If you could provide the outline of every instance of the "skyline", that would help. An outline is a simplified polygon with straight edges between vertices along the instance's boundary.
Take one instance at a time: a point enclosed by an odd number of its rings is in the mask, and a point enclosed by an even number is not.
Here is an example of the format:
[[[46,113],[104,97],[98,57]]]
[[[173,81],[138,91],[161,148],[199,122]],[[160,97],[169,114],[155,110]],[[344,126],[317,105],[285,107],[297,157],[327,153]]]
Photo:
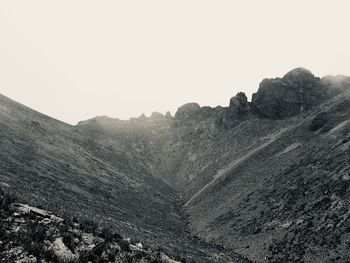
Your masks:
[[[163,113],[169,110],[173,115],[177,108],[186,103],[195,102],[203,106],[228,106],[230,98],[240,91],[245,92],[250,100],[252,93],[257,91],[260,81],[264,78],[280,77],[297,66],[307,68],[317,76],[332,75],[350,75],[350,55],[348,51],[350,40],[348,29],[350,19],[347,15],[350,5],[347,1],[297,1],[280,3],[281,1],[200,1],[138,1],[122,2],[106,1],[99,3],[92,1],[70,1],[50,2],[42,1],[1,1],[0,6],[0,32],[4,39],[0,43],[0,93],[47,115],[74,125],[79,121],[102,115],[126,119],[157,111]]]

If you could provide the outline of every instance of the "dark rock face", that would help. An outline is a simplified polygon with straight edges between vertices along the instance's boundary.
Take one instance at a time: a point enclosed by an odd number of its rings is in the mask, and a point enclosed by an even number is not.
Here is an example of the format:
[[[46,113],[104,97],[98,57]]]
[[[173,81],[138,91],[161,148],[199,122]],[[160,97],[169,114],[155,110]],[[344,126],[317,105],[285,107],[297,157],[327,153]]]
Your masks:
[[[253,110],[261,117],[275,119],[282,119],[290,117],[300,113],[320,103],[330,96],[330,90],[322,83],[320,79],[316,77],[308,70],[301,68],[297,68],[287,73],[283,78],[269,79],[264,79],[259,86],[258,92],[253,94],[252,103]]]
[[[232,128],[247,117],[249,112],[250,112],[250,104],[247,99],[247,96],[242,92],[238,92],[237,95],[231,98],[230,101],[229,107],[225,108],[224,115],[219,119],[218,124],[220,127],[224,127],[226,129]]]
[[[248,113],[249,109],[249,104],[247,98],[247,97],[244,92],[239,92],[238,94],[230,99],[229,111],[233,113],[239,114],[239,115]]]

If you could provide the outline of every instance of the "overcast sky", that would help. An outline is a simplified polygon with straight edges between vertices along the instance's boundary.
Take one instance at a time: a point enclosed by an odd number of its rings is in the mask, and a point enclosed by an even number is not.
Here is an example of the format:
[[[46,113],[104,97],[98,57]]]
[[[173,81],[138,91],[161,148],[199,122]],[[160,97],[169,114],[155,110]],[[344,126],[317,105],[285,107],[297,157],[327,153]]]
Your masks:
[[[0,93],[48,115],[72,124],[99,115],[106,115],[124,119],[158,111],[164,113],[169,109],[173,114],[180,105],[189,102],[197,102],[202,105],[216,106],[220,105],[227,106],[230,98],[239,91],[245,91],[250,99],[262,78],[280,76],[293,68],[302,66],[311,70],[315,75],[338,74],[350,75],[350,1],[295,0],[291,1],[272,0],[240,1],[201,0],[117,1],[60,0],[56,1],[0,0]]]

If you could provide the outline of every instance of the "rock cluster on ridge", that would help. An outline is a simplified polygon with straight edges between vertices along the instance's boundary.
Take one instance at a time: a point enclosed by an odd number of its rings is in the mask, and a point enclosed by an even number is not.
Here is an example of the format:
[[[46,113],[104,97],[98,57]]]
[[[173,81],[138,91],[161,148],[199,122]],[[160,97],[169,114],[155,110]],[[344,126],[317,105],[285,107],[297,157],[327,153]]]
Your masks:
[[[200,109],[201,108],[199,104],[195,103],[188,103],[184,105],[180,107],[179,107],[175,115],[175,118],[180,119],[185,119],[193,117]]]
[[[252,95],[252,106],[254,111],[261,117],[276,119],[282,119],[290,117],[300,113],[318,104],[319,104],[330,96],[330,90],[321,82],[320,78],[316,77],[309,71],[303,68],[298,68],[288,72],[283,78],[265,79],[260,83],[258,91]]]
[[[315,76],[309,70],[302,68],[297,68],[290,71],[281,78],[266,78],[260,83],[258,91],[253,94],[251,102],[248,102],[247,96],[242,92],[231,98],[229,106],[223,111],[217,111],[213,114],[219,117],[226,126],[228,122],[236,121],[244,118],[247,114],[251,113],[261,118],[276,119],[283,119],[288,118],[310,109],[315,106],[321,103],[325,100],[339,93],[349,86],[350,78],[342,76],[328,76],[321,79]],[[178,119],[201,119],[205,118],[204,114],[212,116],[215,108],[205,107],[201,107],[196,103],[189,103],[180,107],[174,116]],[[222,116],[218,116],[218,112],[223,112]]]

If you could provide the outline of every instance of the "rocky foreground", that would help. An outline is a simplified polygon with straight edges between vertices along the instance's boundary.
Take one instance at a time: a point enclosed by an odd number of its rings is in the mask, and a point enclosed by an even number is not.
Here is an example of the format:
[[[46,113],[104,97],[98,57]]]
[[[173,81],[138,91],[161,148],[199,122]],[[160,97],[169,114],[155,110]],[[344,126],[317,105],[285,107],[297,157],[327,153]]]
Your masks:
[[[100,228],[92,221],[79,222],[75,219],[68,219],[59,217],[47,211],[24,204],[15,203],[15,198],[1,191],[0,196],[0,262],[7,262],[29,263],[46,262],[145,262],[160,262],[169,263],[186,262],[186,260],[179,257],[175,260],[171,259],[161,251],[161,248],[154,250],[138,241],[123,237],[107,228]]]

